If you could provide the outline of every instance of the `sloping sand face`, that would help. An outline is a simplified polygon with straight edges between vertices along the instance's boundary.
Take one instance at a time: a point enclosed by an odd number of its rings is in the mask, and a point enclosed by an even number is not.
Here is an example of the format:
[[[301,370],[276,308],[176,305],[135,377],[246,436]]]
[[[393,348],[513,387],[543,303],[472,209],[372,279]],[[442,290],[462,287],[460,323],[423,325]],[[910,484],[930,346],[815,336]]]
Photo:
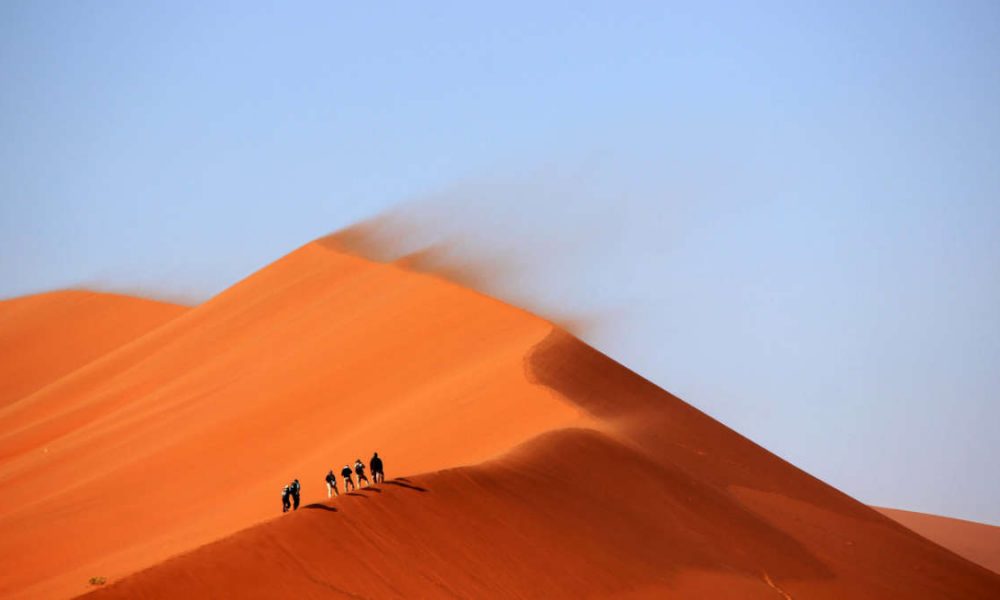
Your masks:
[[[120,346],[139,337],[185,312],[188,307],[119,295],[81,291],[61,291],[34,295],[0,302],[0,408],[38,390]]]
[[[548,324],[516,309],[435,279],[341,254],[319,244],[310,244],[139,340],[0,411],[0,483],[5,489],[30,490],[0,508],[0,595],[7,597],[66,597],[85,591],[90,576],[116,577],[267,519],[279,512],[281,486],[296,476],[303,481],[306,503],[326,497],[322,478],[328,470],[378,451],[387,457],[389,473],[413,473],[482,462],[543,431],[591,422],[583,412],[525,379],[523,353],[549,332]]]
[[[880,512],[919,534],[972,561],[1000,574],[1000,527],[958,519],[903,510],[875,507]]]
[[[88,578],[101,575],[116,583],[97,593],[117,597],[537,597],[844,598],[993,598],[1000,594],[1000,577],[939,547],[800,471],[543,320],[440,279],[342,253],[330,240],[309,244],[170,323],[0,412],[0,485],[31,490],[18,505],[0,507],[0,596],[65,597],[88,591]],[[326,502],[322,479],[326,471],[376,451],[386,458],[387,484]],[[303,481],[305,509],[280,517],[280,487],[295,476]]]
[[[265,523],[152,568],[94,594],[103,598],[176,597],[194,590],[207,597],[271,598],[292,595],[306,598],[517,597],[540,598],[618,597],[625,598],[993,598],[1000,589],[1000,577],[939,547],[784,462],[566,334],[555,329],[524,355],[527,378],[603,421],[603,428],[563,428],[537,436],[498,458],[477,465],[390,480],[384,485],[307,506],[297,513]]]

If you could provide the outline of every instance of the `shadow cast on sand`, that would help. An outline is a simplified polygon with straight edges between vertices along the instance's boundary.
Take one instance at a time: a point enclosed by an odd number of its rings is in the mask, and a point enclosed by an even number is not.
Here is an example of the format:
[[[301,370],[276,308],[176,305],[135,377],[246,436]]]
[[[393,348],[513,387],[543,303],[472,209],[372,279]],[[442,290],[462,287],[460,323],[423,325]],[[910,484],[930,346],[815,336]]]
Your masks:
[[[337,508],[320,503],[314,503],[312,504],[306,505],[302,508],[309,509],[315,509],[329,511],[333,512],[337,512],[338,510]]]
[[[379,489],[374,487],[364,487],[366,488],[361,488],[356,491],[361,492],[369,492],[382,493],[382,490]]]
[[[351,491],[353,492],[348,492],[343,495],[365,498],[367,499],[369,497],[357,491]]]
[[[429,490],[425,488],[411,484],[408,480],[401,478],[396,479],[383,482],[386,485],[392,485],[421,492],[428,492]]]

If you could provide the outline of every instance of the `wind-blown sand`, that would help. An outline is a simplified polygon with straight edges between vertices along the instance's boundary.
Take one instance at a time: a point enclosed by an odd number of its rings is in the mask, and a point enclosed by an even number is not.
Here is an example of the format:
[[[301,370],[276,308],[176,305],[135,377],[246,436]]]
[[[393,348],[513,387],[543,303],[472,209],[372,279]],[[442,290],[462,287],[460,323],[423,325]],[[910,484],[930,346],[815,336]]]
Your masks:
[[[880,512],[902,524],[908,528],[958,554],[995,572],[1000,574],[1000,527],[971,521],[897,509],[874,507]]]
[[[943,549],[790,465],[539,318],[436,277],[343,253],[335,237],[306,245],[211,300],[13,405],[0,409],[0,485],[32,491],[0,509],[0,595],[7,597],[67,597],[88,591],[88,578],[103,575],[114,584],[96,593],[116,597],[291,597],[580,596],[762,598],[998,597],[1000,576]],[[322,475],[354,458],[368,459],[374,449],[385,458],[390,481],[376,489],[326,502]],[[280,487],[295,476],[303,480],[305,510],[280,516]]]

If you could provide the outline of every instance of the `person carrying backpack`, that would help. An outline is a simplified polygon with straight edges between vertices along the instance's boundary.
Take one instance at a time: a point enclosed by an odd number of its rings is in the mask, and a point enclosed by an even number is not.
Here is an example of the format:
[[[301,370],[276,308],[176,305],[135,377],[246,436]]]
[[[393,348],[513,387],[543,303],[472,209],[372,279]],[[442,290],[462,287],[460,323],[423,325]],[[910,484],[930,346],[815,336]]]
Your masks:
[[[285,513],[289,511],[290,505],[290,495],[291,493],[289,485],[285,485],[282,490],[282,504],[283,508],[282,512]]]
[[[298,479],[295,479],[290,486],[290,490],[293,502],[293,510],[297,510],[299,506],[300,502],[300,495],[301,487]]]
[[[352,473],[351,469],[348,465],[344,465],[341,474],[344,482],[345,492],[346,493],[349,485],[352,491],[355,487],[352,477]]]
[[[363,462],[358,457],[354,465],[354,470],[357,475],[358,479],[358,486],[360,487],[362,481],[364,481],[366,487],[369,487],[370,485],[369,481],[365,474],[365,466]]]
[[[379,457],[377,452],[375,452],[369,463],[370,470],[372,474],[372,478],[375,484],[384,482],[384,473],[382,460]]]
[[[333,494],[339,496],[339,492],[337,488],[335,475],[331,468],[325,478],[328,494],[328,498],[332,497]]]

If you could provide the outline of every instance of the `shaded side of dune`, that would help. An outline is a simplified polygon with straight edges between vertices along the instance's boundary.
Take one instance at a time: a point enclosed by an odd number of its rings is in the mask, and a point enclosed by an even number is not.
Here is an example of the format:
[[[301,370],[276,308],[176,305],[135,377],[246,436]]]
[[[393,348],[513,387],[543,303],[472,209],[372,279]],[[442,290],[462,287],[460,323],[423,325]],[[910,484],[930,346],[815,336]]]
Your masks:
[[[509,597],[554,598],[605,597],[755,598],[796,597],[821,598],[993,598],[1000,589],[1000,578],[921,539],[888,519],[859,519],[814,507],[824,518],[811,518],[803,507],[784,520],[755,511],[732,496],[596,431],[575,429],[545,434],[517,448],[505,458],[480,465],[390,481],[374,490],[365,490],[305,508],[168,561],[95,592],[93,598],[173,598],[182,596],[261,598],[288,597],[316,598]]]
[[[101,594],[157,597],[482,596],[576,597],[592,595],[661,596],[672,589],[683,597],[997,597],[997,576],[935,545],[787,463],[536,316],[399,263],[380,264],[316,242],[291,253],[210,300],[0,411],[0,485],[32,490],[31,496],[0,508],[0,595],[16,598],[65,597],[85,592],[89,577],[105,576],[115,583]],[[390,474],[428,473],[325,503],[322,475],[372,449],[385,456]],[[307,510],[277,518],[280,486],[294,476],[302,479]]]
[[[605,430],[564,429],[537,436],[496,461],[399,480],[323,503],[245,531],[125,579],[97,593],[99,597],[174,597],[193,591],[205,596],[278,597],[555,597],[812,598],[995,598],[1000,591],[998,576],[930,542],[792,466],[557,329],[524,355],[526,376],[607,424]]]

